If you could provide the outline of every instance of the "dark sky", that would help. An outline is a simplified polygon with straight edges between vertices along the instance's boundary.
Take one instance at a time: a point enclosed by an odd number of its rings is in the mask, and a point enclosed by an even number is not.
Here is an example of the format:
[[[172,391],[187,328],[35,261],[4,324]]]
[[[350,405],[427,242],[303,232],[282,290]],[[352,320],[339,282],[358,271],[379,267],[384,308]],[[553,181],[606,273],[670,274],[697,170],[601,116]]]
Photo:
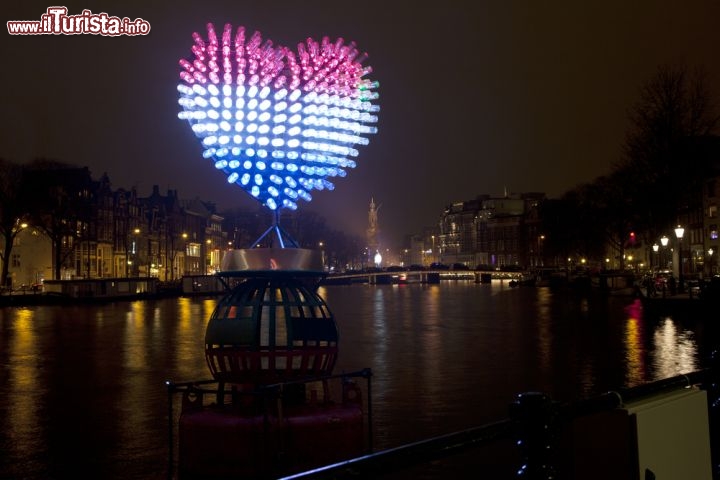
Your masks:
[[[16,36],[0,33],[0,96],[1,102],[0,157],[21,163],[39,156],[90,167],[95,179],[107,172],[114,188],[135,186],[145,196],[156,183],[162,191],[177,189],[181,197],[214,201],[222,208],[234,206],[255,207],[255,201],[202,158],[200,145],[186,122],[177,118],[178,59],[189,55],[194,30],[205,36],[205,23],[242,25],[292,49],[306,37],[354,40],[368,55],[380,92],[379,134],[370,137],[370,146],[359,148],[358,167],[337,182],[334,192],[314,192],[314,201],[299,205],[327,218],[336,228],[363,236],[371,197],[380,204],[379,219],[384,245],[397,247],[403,235],[436,223],[445,206],[486,193],[541,191],[553,197],[608,172],[619,158],[622,141],[628,127],[627,113],[637,99],[639,89],[663,64],[706,68],[715,99],[720,97],[720,0],[488,1],[271,1],[121,1],[49,2],[6,0],[1,8],[4,20],[39,20],[48,6],[63,5],[74,15],[86,9],[115,16],[144,19],[151,24],[151,34],[137,37],[67,36]]]

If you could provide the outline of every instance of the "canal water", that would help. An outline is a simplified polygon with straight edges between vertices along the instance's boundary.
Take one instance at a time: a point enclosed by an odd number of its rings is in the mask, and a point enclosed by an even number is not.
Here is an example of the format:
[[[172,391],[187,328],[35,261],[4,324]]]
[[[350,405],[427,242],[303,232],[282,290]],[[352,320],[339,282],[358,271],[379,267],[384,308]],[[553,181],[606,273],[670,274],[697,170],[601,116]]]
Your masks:
[[[554,292],[547,288],[511,287],[506,283],[479,284],[462,279],[435,284],[322,286],[319,292],[335,315],[340,332],[340,356],[334,373],[372,368],[374,446],[379,450],[504,419],[510,404],[520,392],[540,391],[559,401],[571,401],[704,368],[718,340],[717,327],[706,318],[644,317],[641,305],[632,297]],[[210,379],[203,346],[205,327],[217,298],[178,298],[93,305],[0,308],[0,479],[98,478],[111,479],[163,479],[168,477],[168,395],[165,382]]]

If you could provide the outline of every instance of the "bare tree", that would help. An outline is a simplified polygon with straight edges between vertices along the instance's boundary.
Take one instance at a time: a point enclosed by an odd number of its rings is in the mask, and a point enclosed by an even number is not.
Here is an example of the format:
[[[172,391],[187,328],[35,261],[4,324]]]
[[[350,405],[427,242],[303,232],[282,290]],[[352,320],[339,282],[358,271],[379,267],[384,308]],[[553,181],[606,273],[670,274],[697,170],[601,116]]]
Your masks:
[[[25,194],[24,187],[24,167],[0,158],[0,235],[3,239],[3,248],[0,252],[0,257],[2,261],[2,267],[0,273],[0,286],[8,286],[10,260],[15,239],[22,229],[28,217],[27,204],[24,198]]]
[[[72,258],[79,243],[84,239],[89,239],[91,224],[90,212],[91,208],[92,182],[88,167],[80,167],[49,160],[39,159],[27,166],[28,176],[28,184],[35,190],[30,205],[34,225],[43,231],[51,240],[53,246],[54,266],[54,279],[60,279],[63,266]],[[74,265],[66,264],[73,270]]]
[[[698,198],[697,193],[701,180],[707,175],[706,167],[692,146],[696,140],[711,135],[716,132],[720,119],[707,87],[707,75],[701,68],[689,73],[685,67],[659,67],[657,74],[642,87],[639,99],[630,114],[631,126],[624,144],[624,156],[615,174],[627,177],[626,185],[632,185],[624,194],[627,204],[633,206],[635,227],[650,234],[674,222],[677,212],[687,208],[692,201]]]

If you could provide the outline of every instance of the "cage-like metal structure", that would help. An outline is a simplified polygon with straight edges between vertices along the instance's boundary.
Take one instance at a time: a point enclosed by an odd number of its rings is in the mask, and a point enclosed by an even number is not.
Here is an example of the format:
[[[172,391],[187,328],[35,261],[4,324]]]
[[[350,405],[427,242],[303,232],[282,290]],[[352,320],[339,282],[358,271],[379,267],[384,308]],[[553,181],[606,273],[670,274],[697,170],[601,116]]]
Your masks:
[[[215,380],[254,387],[316,376],[331,375],[336,362],[338,351],[338,331],[333,315],[325,302],[318,294],[314,283],[305,278],[270,271],[263,275],[257,275],[243,280],[219,301],[206,327],[205,354],[208,366]]]

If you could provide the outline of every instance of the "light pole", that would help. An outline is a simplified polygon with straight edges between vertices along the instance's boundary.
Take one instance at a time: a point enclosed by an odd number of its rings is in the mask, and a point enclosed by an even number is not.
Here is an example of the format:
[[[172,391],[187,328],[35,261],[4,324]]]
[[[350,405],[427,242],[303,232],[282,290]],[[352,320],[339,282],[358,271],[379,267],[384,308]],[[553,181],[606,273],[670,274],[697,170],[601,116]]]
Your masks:
[[[674,229],[675,233],[678,240],[678,272],[679,277],[678,286],[681,293],[684,291],[683,268],[682,257],[682,241],[684,233],[684,228],[679,225]]]
[[[322,241],[321,240],[318,244],[318,245],[320,249],[321,256],[321,260],[323,271],[326,271],[325,259],[324,242]]]
[[[655,258],[656,268],[657,266],[659,271],[659,257],[658,259],[659,246],[656,242],[655,244],[653,244],[652,248],[655,255]],[[655,269],[650,269],[653,270]]]
[[[435,255],[435,235],[431,235],[432,244],[431,251],[431,264],[436,262]]]
[[[662,254],[662,258],[663,256],[661,263],[663,263],[663,269],[666,269],[667,267],[666,248],[669,242],[669,238],[665,235],[660,239],[663,250]]]
[[[139,240],[140,228],[134,228],[133,233],[134,234],[133,241],[133,249],[134,259],[133,264],[134,276],[140,277],[140,269],[139,246]]]
[[[208,276],[211,272],[212,266],[212,239],[206,239],[206,249],[204,263],[205,263],[204,274]]]
[[[712,277],[714,273],[713,269],[713,265],[712,263],[714,251],[713,248],[709,248],[707,253],[708,253],[709,274],[710,277]]]
[[[187,261],[188,253],[188,234],[184,231],[181,236],[183,243],[183,251],[181,259],[182,263],[180,265],[180,269],[179,276],[181,277],[187,274],[188,268],[188,259]]]

